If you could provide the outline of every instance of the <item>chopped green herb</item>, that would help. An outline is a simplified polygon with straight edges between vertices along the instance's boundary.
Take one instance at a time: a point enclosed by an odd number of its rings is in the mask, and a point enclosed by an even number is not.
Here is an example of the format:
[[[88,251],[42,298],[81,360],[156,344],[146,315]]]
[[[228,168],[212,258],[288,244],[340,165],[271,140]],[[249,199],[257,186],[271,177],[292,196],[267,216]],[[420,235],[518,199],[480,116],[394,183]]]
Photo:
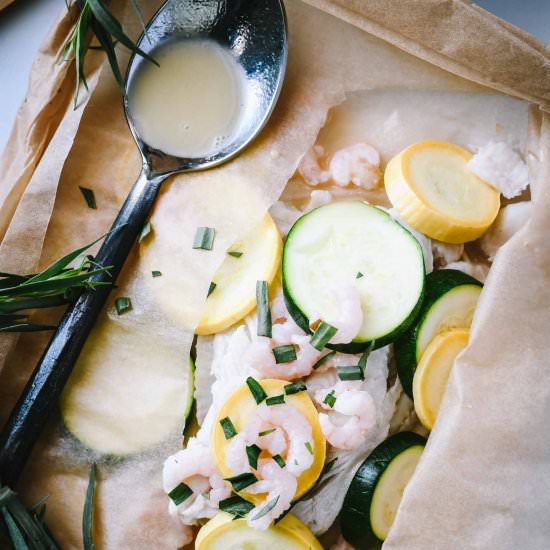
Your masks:
[[[337,373],[340,380],[345,381],[360,380],[364,380],[364,374],[363,369],[358,365],[353,366],[349,366],[337,367]]]
[[[261,518],[270,512],[276,505],[279,499],[279,495],[268,501],[269,502],[250,519],[255,520],[256,520]]]
[[[182,503],[190,497],[193,493],[192,489],[189,486],[182,482],[173,489],[168,493],[169,498],[171,499],[176,506]]]
[[[327,404],[329,407],[333,408],[336,402],[335,391],[336,390],[332,390],[332,391],[328,393],[323,401],[323,403]]]
[[[269,298],[268,285],[266,281],[257,281],[256,286],[257,319],[257,335],[272,338],[272,320],[269,302]]]
[[[158,271],[154,270],[156,271],[152,271],[152,277],[154,277],[154,278],[162,276],[162,272]]]
[[[305,444],[305,446],[308,451],[312,456],[314,453],[311,443],[308,440]]]
[[[87,188],[79,186],[79,188],[85,200],[88,207],[88,208],[93,209],[97,209],[97,206],[94,193],[92,189]]]
[[[319,479],[320,480],[322,476],[326,475],[332,468],[338,459],[337,457],[330,461],[331,462],[326,463],[321,472]]]
[[[211,282],[207,293],[207,299],[210,296],[215,289],[217,285],[213,282]]]
[[[246,384],[247,384],[252,395],[257,404],[259,404],[264,401],[267,397],[267,395],[262,387],[259,382],[252,377],[248,377],[246,380]]]
[[[290,395],[307,390],[306,385],[303,381],[299,380],[300,381],[293,382],[285,385],[284,388],[285,395]]]
[[[142,229],[138,238],[138,242],[140,242],[148,236],[151,232],[151,226],[152,228],[150,221],[147,221],[144,225]]]
[[[270,429],[263,431],[258,434],[260,437],[268,435],[276,431],[276,428],[271,428],[273,429]]]
[[[215,232],[214,228],[204,227],[197,228],[193,242],[193,249],[212,250],[214,242]]]
[[[246,516],[254,507],[253,504],[245,500],[241,497],[237,495],[224,499],[219,502],[219,506],[220,510],[224,511],[232,515],[237,518],[241,518]]]
[[[273,460],[282,468],[284,468],[286,464],[285,460],[283,458],[280,454],[273,455]]]
[[[369,345],[367,349],[364,351],[359,360],[358,365],[363,371],[365,370],[369,356],[375,344],[375,343],[374,339]]]
[[[240,258],[243,254],[243,252],[237,251],[229,251],[228,254],[229,255],[235,258]]]
[[[82,520],[83,546],[85,550],[91,550],[95,548],[93,541],[93,529],[94,495],[95,489],[97,468],[95,463],[93,463],[90,469],[89,479],[86,494]],[[23,546],[20,548],[27,548],[27,546]]]
[[[297,359],[296,351],[294,346],[291,344],[289,345],[284,345],[273,348],[272,351],[275,358],[275,362],[278,364],[294,361]]]
[[[238,432],[229,417],[226,417],[220,420],[220,424],[223,430],[226,439],[228,440],[232,438],[237,435]]]
[[[120,297],[115,300],[115,307],[118,315],[121,315],[131,310],[132,308],[132,304],[130,298],[126,297]]]
[[[240,474],[227,478],[223,478],[231,483],[235,492],[238,492],[255,483],[258,481],[257,477],[252,473],[247,472]]]
[[[319,351],[322,351],[325,346],[336,333],[337,329],[329,324],[322,321],[320,323],[311,337],[310,343],[313,347]]]
[[[280,394],[272,397],[268,397],[266,400],[266,404],[267,406],[271,406],[285,403],[285,398],[284,394]]]
[[[336,351],[331,351],[320,358],[313,366],[313,370],[315,370],[326,364],[336,353]]]
[[[262,451],[257,445],[253,444],[254,445],[246,446],[246,452],[248,459],[249,464],[252,468],[256,469],[258,464],[258,458]]]
[[[362,278],[365,275],[361,272],[358,272],[356,276],[356,279]]]

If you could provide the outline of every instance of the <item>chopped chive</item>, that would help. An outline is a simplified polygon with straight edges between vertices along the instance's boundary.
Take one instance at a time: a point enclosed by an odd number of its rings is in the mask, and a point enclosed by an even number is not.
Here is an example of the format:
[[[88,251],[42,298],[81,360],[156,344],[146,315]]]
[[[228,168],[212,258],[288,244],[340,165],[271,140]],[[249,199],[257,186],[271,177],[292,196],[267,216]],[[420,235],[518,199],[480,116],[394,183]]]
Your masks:
[[[332,326],[329,324],[322,321],[315,330],[310,340],[310,344],[319,351],[322,351],[325,346],[336,333],[338,328]]]
[[[85,200],[88,207],[88,208],[93,209],[97,209],[97,206],[94,193],[92,189],[87,188],[80,186],[79,187],[79,188]]]
[[[256,286],[257,319],[257,335],[272,338],[272,320],[269,302],[268,282],[261,280],[263,281],[257,281]]]
[[[182,482],[168,493],[169,498],[171,499],[176,506],[180,504],[189,498],[193,493],[192,489],[187,485]]]
[[[259,437],[265,436],[270,434],[276,431],[276,428],[274,428],[266,430],[258,433]]]
[[[336,351],[331,351],[320,358],[313,366],[313,370],[315,370],[326,364],[336,353]]]
[[[95,548],[93,540],[94,506],[94,496],[96,481],[97,468],[95,463],[93,463],[90,470],[88,485],[86,493],[82,522],[83,545],[84,549],[91,549]],[[15,548],[20,548],[25,549],[29,547],[23,541],[23,545],[19,546],[15,544]],[[7,506],[5,510],[10,510]]]
[[[356,279],[362,278],[365,275],[361,272],[358,272],[356,276]]]
[[[246,384],[247,384],[252,395],[257,404],[259,404],[267,398],[267,394],[265,392],[263,388],[258,381],[257,381],[252,377],[248,377],[246,380]]]
[[[374,339],[369,345],[368,347],[363,353],[360,358],[358,362],[358,366],[364,371],[366,367],[369,356],[375,344],[375,343]]]
[[[138,242],[140,242],[148,236],[151,232],[151,225],[150,221],[147,221],[144,225],[142,229],[138,238]]]
[[[214,242],[215,234],[215,229],[208,227],[198,227],[195,234],[193,242],[193,249],[212,250]]]
[[[273,455],[273,460],[282,468],[284,468],[286,464],[285,460],[283,458],[280,454]]]
[[[153,271],[152,272],[152,277],[154,278],[162,276],[162,272],[155,270]]]
[[[323,401],[323,403],[328,405],[329,407],[333,408],[336,402],[335,391],[336,390],[332,390],[332,391],[328,393]]]
[[[364,380],[364,374],[363,369],[358,365],[353,366],[349,366],[337,367],[337,372],[339,379],[343,381]]]
[[[262,451],[257,445],[253,444],[254,445],[246,446],[246,452],[248,459],[249,464],[252,468],[256,469],[258,464],[258,458]]]
[[[271,406],[285,403],[285,398],[284,394],[280,394],[266,399],[266,404],[267,406]]]
[[[207,299],[210,296],[215,289],[217,285],[213,282],[211,282],[207,293]]]
[[[132,308],[132,304],[130,298],[126,297],[120,297],[115,300],[115,307],[118,315],[121,315],[131,310]]]
[[[308,440],[305,444],[305,446],[308,451],[312,456],[314,453],[311,443]]]
[[[303,381],[299,381],[290,383],[285,385],[284,388],[285,395],[290,395],[307,390],[306,385]]]
[[[279,498],[279,495],[272,499],[260,510],[250,519],[253,520],[257,520],[263,517],[271,511],[276,505],[280,497]]]
[[[224,499],[219,502],[219,506],[220,510],[224,511],[238,518],[245,517],[254,507],[254,505],[237,495]]]
[[[226,417],[220,420],[220,424],[223,430],[226,439],[228,440],[232,438],[237,435],[238,432],[229,417]]]
[[[291,344],[289,345],[284,345],[273,348],[272,351],[275,358],[275,362],[278,364],[294,361],[297,359],[296,351],[294,346]]]
[[[229,251],[228,254],[229,255],[235,258],[240,258],[243,254],[243,252],[237,251]]]
[[[238,492],[255,483],[258,481],[257,477],[252,473],[247,472],[227,478],[223,478],[227,481],[230,482],[235,492]]]

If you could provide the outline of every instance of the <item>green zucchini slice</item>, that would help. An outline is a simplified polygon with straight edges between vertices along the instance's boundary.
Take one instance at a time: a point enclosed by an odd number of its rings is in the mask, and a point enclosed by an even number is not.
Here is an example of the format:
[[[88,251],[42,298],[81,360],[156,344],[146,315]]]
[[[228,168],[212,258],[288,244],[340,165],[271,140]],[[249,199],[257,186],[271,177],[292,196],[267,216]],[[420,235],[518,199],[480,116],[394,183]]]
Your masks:
[[[340,306],[335,299],[330,287],[341,281],[351,282],[359,291],[364,318],[361,328],[352,342],[326,346],[349,354],[359,352],[367,348],[374,339],[377,348],[388,344],[411,325],[417,315],[422,299],[425,277],[424,261],[421,247],[413,235],[398,223],[386,211],[361,201],[335,202],[316,209],[301,217],[292,227],[287,237],[283,252],[283,286],[288,309],[297,324],[306,332],[310,332],[309,321],[324,320],[336,317]]]
[[[444,269],[429,274],[426,278],[426,288],[424,300],[418,318],[418,322],[402,334],[394,344],[395,357],[398,374],[405,393],[412,398],[412,383],[415,371],[425,349],[437,334],[452,328],[470,328],[473,316],[482,288],[482,283],[459,270]]]
[[[343,503],[341,518],[342,535],[349,543],[359,550],[367,550],[374,543],[385,540],[392,525],[405,488],[413,474],[426,442],[424,438],[412,432],[402,432],[392,436],[376,447],[359,468],[351,483]]]

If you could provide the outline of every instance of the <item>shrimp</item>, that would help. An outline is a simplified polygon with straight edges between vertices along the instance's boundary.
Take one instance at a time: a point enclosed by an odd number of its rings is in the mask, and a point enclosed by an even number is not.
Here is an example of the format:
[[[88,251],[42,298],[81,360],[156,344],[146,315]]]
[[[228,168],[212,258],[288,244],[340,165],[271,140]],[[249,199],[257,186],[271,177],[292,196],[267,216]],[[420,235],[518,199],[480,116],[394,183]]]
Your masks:
[[[325,152],[323,147],[319,145],[315,145],[303,156],[298,167],[298,171],[306,183],[310,185],[315,186],[322,183],[326,183],[330,178],[330,171],[323,170],[320,165],[320,161],[324,155]]]
[[[262,479],[250,486],[247,491],[253,494],[258,494],[267,493],[266,499],[250,511],[247,516],[247,522],[250,527],[263,530],[267,529],[273,521],[289,508],[297,488],[297,479],[286,468],[282,468],[274,461],[270,459],[260,459],[258,467],[258,471]]]
[[[178,505],[171,501],[169,503],[169,513],[180,518],[181,522],[187,525],[197,524],[198,519],[211,518],[218,512],[219,502],[231,495],[231,486],[223,480],[215,467],[210,449],[195,438],[191,438],[188,443],[187,448],[181,450],[166,459],[163,470],[163,486],[167,494],[183,482],[193,491],[192,495]]]
[[[344,187],[351,183],[369,190],[375,189],[378,185],[381,179],[380,162],[380,155],[374,148],[364,143],[357,143],[357,144],[341,149],[334,154],[329,164],[329,168],[333,181],[338,185]]]
[[[251,471],[245,447],[255,444],[263,450],[274,456],[280,454],[286,461],[285,470],[297,476],[310,467],[313,461],[313,456],[307,448],[313,444],[312,430],[311,426],[303,414],[294,407],[285,403],[269,407],[264,404],[258,406],[250,416],[247,423],[237,436],[232,439],[226,450],[226,463],[232,471],[239,473]]]
[[[366,438],[368,434],[377,424],[377,411],[373,398],[367,390],[363,381],[339,381],[334,386],[324,389],[315,391],[315,399],[321,408],[330,412],[320,413],[319,418],[322,430],[328,442],[334,447],[349,450],[359,446]],[[331,401],[327,398],[330,394],[335,402],[331,405]]]
[[[363,313],[361,303],[361,298],[358,290],[355,285],[346,281],[341,281],[331,285],[330,290],[333,296],[335,304],[338,304],[338,314],[333,317],[329,316],[322,319],[326,322],[337,328],[336,334],[331,338],[330,343],[336,344],[343,343],[349,343],[356,337],[363,323]]]

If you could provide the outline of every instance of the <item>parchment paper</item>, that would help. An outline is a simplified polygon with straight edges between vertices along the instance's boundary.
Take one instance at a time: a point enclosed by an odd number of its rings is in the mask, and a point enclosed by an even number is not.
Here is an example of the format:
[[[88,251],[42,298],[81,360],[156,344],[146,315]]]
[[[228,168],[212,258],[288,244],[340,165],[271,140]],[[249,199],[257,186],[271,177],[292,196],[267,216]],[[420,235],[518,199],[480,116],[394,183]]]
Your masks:
[[[208,172],[173,179],[165,185],[159,204],[172,202],[180,206],[181,278],[188,285],[187,328],[172,326],[169,320],[156,324],[151,334],[179,330],[178,346],[186,352],[208,285],[227,245],[251,228],[280,194],[303,153],[312,145],[329,109],[343,100],[345,92],[367,89],[401,88],[481,92],[480,86],[457,77],[402,51],[407,51],[472,80],[548,107],[550,84],[547,50],[539,42],[462,1],[358,2],[308,2],[320,10],[295,0],[286,2],[290,33],[289,67],[283,93],[269,125],[252,147],[232,163]],[[536,179],[534,220],[496,258],[474,326],[472,344],[455,373],[442,416],[419,469],[408,490],[387,547],[411,550],[431,548],[542,548],[549,535],[547,530],[550,445],[544,437],[544,421],[549,404],[542,361],[545,352],[544,327],[549,327],[547,285],[549,252],[544,236],[548,229],[543,213],[548,204],[548,121],[539,116],[532,126],[530,165]],[[34,67],[34,81],[50,87],[35,93],[23,107],[2,162],[0,225],[7,229],[0,250],[0,270],[28,271],[101,234],[110,224],[138,170],[138,158],[124,122],[118,91],[101,57],[96,58],[97,83],[87,104],[74,113],[69,99],[74,77],[71,70],[53,68],[53,62],[70,28],[69,16],[64,15],[44,47],[44,59]],[[166,499],[160,490],[160,464],[173,439],[142,455],[115,466],[105,461],[98,492],[99,548],[175,548],[180,533],[165,513]],[[34,452],[19,488],[29,502],[46,492],[51,494],[47,521],[64,548],[80,548],[80,517],[88,461],[95,458],[65,436],[56,418]],[[0,415],[5,419],[47,340],[47,335],[23,335],[0,369]],[[200,220],[210,220],[220,230],[215,251],[196,262],[186,244]],[[98,211],[87,209],[77,185],[92,187],[96,195]],[[142,293],[144,312],[157,309],[150,294]],[[122,280],[130,283],[135,264],[129,262]],[[123,12],[124,22],[138,32],[136,21]],[[156,2],[143,3],[147,16],[154,12]],[[2,334],[4,354],[14,340]],[[122,2],[114,2],[115,10],[125,12]],[[371,35],[393,42],[400,50]],[[49,128],[45,138],[39,123]],[[167,251],[176,244],[167,240]]]

